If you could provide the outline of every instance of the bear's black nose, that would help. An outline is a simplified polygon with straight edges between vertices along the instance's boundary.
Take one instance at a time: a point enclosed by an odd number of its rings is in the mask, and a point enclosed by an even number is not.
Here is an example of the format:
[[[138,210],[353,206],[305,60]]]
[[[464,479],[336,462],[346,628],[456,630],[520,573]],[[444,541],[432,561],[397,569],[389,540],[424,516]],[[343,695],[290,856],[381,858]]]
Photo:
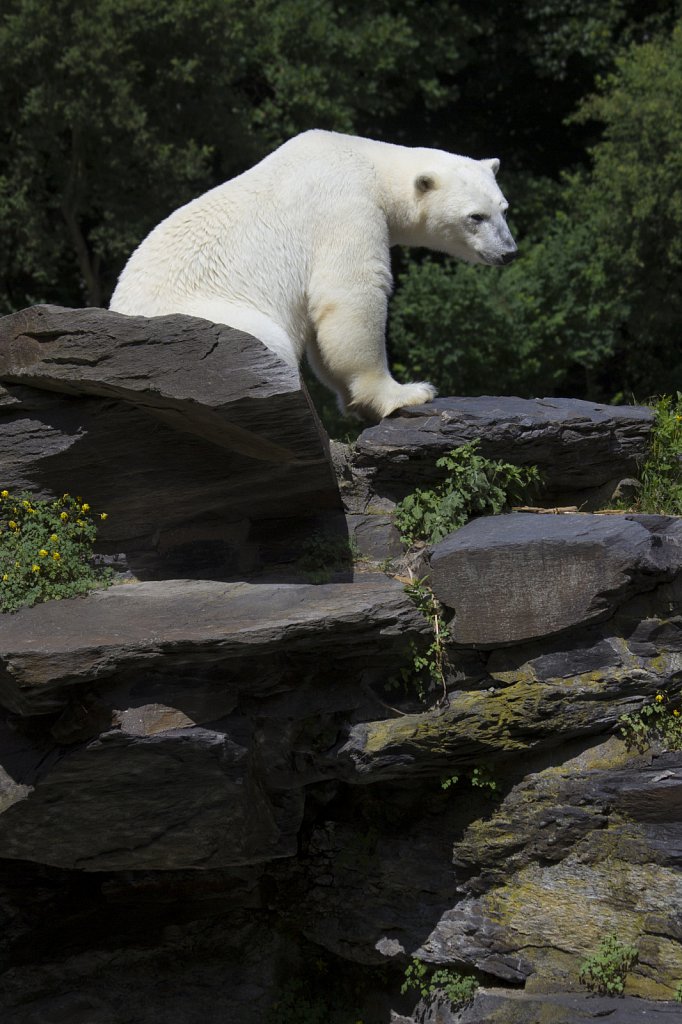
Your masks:
[[[503,254],[500,259],[501,264],[505,265],[510,263],[517,258],[518,254],[518,249],[514,249]]]

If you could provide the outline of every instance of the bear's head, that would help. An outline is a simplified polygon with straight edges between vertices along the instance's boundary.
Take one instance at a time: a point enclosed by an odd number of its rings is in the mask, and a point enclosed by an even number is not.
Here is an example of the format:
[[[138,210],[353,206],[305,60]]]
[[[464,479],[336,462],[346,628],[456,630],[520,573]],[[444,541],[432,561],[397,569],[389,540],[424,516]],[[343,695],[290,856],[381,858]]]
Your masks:
[[[434,155],[425,161],[424,169],[415,176],[413,183],[416,210],[417,234],[422,237],[417,243],[467,262],[490,265],[500,265],[510,263],[519,252],[506,222],[507,202],[497,184],[495,176],[499,167],[499,159],[477,160],[431,150]]]

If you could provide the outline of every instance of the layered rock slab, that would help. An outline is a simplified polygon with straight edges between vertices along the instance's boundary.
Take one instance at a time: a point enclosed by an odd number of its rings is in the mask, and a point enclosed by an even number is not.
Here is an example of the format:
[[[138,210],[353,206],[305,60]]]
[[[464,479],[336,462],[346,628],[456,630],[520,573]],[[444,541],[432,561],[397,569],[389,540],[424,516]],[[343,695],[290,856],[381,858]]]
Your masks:
[[[0,620],[1,700],[11,713],[2,728],[0,799],[3,809],[0,856],[87,870],[161,869],[252,864],[294,854],[303,811],[303,784],[323,776],[304,767],[310,759],[305,722],[312,715],[320,715],[315,745],[320,748],[322,722],[331,722],[330,746],[337,740],[336,718],[369,701],[362,689],[377,675],[396,670],[405,656],[405,644],[425,627],[400,585],[383,577],[369,577],[361,583],[318,586],[175,581],[120,585],[82,599],[48,603]],[[296,699],[276,703],[295,681],[312,706],[298,706]],[[334,679],[351,675],[355,685],[334,687]],[[311,697],[308,685],[313,676],[320,691]],[[24,727],[14,716],[35,716]]]
[[[552,995],[533,995],[513,990],[499,990],[482,988],[476,995],[471,1005],[460,1011],[454,1011],[446,998],[439,998],[428,1005],[420,1003],[413,1016],[407,1017],[395,1014],[391,1017],[391,1024],[546,1024],[584,1024],[605,1019],[611,1024],[639,1024],[650,1021],[654,1024],[673,1024],[679,1016],[679,1006],[671,1002],[662,1003],[630,997],[616,999],[589,994],[559,993]]]
[[[321,585],[198,581],[171,581],[124,584],[93,593],[86,599],[50,602],[0,618],[0,702],[9,710],[24,715],[51,713],[64,705],[68,688],[80,684],[95,685],[127,672],[164,671],[169,677],[179,671],[197,671],[203,666],[220,666],[240,657],[256,658],[265,653],[289,654],[314,650],[317,657],[333,654],[342,659],[358,653],[371,660],[370,641],[377,653],[396,642],[396,638],[425,629],[424,621],[406,596],[401,585],[380,575],[359,582]],[[258,692],[262,685],[255,672],[241,687]]]
[[[464,774],[443,793],[436,784],[422,789],[421,809],[416,795],[393,787],[379,788],[373,821],[379,826],[369,834],[363,820],[330,822],[312,838],[305,890],[298,907],[307,936],[345,957],[378,964],[382,959],[404,963],[411,957],[459,971],[479,971],[506,984],[525,985],[528,992],[584,992],[579,981],[580,965],[611,931],[638,948],[639,961],[628,974],[626,993],[649,999],[672,1000],[682,969],[682,934],[680,921],[682,836],[682,763],[678,753],[650,753],[644,758],[613,738],[593,745],[566,744],[544,758],[532,757],[508,766],[497,778],[498,794],[481,799]]]
[[[476,519],[437,544],[430,555],[430,583],[438,599],[456,613],[449,631],[453,642],[467,646],[492,648],[546,637],[608,617],[633,593],[652,589],[682,571],[682,526],[679,520],[666,517],[602,516],[576,514],[553,515],[516,513]]]
[[[365,430],[357,440],[351,460],[353,470],[374,493],[397,501],[416,486],[431,486],[443,476],[435,465],[436,460],[457,446],[479,439],[481,455],[521,465],[538,465],[545,482],[545,500],[552,505],[587,501],[593,491],[635,474],[646,455],[654,417],[652,410],[644,407],[609,406],[572,399],[527,399],[483,396],[476,398],[453,397],[439,398],[426,405],[400,410],[399,414]]]
[[[11,490],[26,489],[43,498],[68,492],[85,495],[92,507],[109,513],[108,525],[100,533],[99,550],[107,554],[124,554],[136,574],[149,578],[187,574],[221,579],[258,566],[258,547],[249,538],[252,523],[306,517],[340,510],[337,486],[328,453],[328,442],[297,372],[254,338],[225,326],[185,316],[129,317],[99,309],[74,310],[37,306],[0,320],[0,454],[4,486]]]
[[[682,898],[682,760],[678,753],[662,753],[644,764],[612,739],[564,763],[527,776],[488,819],[474,822],[454,846],[454,864],[470,876],[459,888],[468,895],[442,918],[416,955],[434,962],[464,963],[537,991],[576,988],[579,964],[596,950],[606,934],[614,933],[638,947],[639,961],[628,974],[626,993],[659,999],[672,999],[682,968],[682,925],[678,911]]]

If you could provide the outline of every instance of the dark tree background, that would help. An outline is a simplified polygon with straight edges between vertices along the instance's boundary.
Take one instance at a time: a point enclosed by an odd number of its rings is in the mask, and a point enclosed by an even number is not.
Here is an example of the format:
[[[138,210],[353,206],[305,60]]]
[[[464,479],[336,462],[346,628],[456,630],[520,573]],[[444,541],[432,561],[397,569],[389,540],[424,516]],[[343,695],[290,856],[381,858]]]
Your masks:
[[[393,363],[399,376],[428,376],[445,393],[569,394],[609,401],[682,388],[680,341],[682,238],[682,6],[679,0],[459,0],[362,0],[254,0],[249,5],[230,0],[91,0],[4,0],[0,17],[0,314],[37,302],[105,305],[128,254],[155,223],[183,202],[251,165],[292,134],[316,126],[502,160],[500,182],[512,205],[511,221],[524,257],[505,270],[468,267],[420,253],[398,251],[389,336]]]

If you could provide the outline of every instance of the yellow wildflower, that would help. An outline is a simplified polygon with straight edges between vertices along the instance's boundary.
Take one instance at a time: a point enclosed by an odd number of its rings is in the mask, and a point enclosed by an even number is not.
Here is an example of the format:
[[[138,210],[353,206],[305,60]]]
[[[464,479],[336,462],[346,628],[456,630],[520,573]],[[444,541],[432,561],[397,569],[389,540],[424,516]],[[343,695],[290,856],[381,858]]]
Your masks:
[[[88,512],[90,509],[90,505],[87,503],[83,503],[81,506],[81,512]]]
[[[67,512],[63,511],[60,515],[60,519],[64,521],[68,520],[69,517]]]
[[[18,526],[16,522],[12,520],[8,522],[8,524],[9,528],[13,530],[18,530]]]
[[[0,493],[0,497],[4,498],[8,498],[9,496],[9,492],[6,490],[2,490]]]
[[[9,580],[9,576],[8,574],[4,574],[2,578],[3,578],[3,582],[7,582]]]
[[[79,518],[76,520],[76,524],[81,527],[87,525],[86,521],[83,520]]]
[[[108,518],[108,514],[104,512],[100,514],[100,519],[103,521],[107,519]]]
[[[660,704],[664,701],[664,695],[661,693],[657,693],[655,697],[655,701]]]
[[[674,710],[673,712],[673,716],[675,717],[679,717],[680,715],[680,711],[678,710]]]
[[[39,573],[40,571],[40,566],[35,563],[33,563],[32,567],[32,571],[35,573]]]
[[[40,549],[39,554],[39,556],[43,558],[48,556],[48,551],[45,549]]]
[[[54,543],[58,542],[59,538],[57,534],[53,534],[50,536],[50,540]]]
[[[31,509],[31,503],[27,500],[23,500],[22,502],[22,506],[26,509]]]
[[[60,560],[61,556],[59,552],[55,551],[52,556],[53,560],[57,561]]]

